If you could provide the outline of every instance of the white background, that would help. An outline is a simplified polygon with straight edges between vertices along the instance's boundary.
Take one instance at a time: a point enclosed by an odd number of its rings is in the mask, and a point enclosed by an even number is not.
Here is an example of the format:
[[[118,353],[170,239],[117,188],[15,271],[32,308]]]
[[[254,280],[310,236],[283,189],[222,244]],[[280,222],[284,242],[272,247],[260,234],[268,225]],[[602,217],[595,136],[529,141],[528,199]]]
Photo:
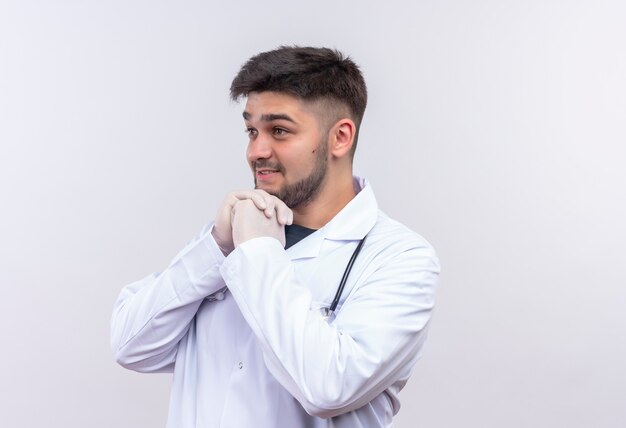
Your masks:
[[[115,366],[109,346],[109,319],[115,297],[124,285],[160,269],[212,217],[225,191],[250,186],[251,179],[244,160],[245,138],[240,105],[228,102],[229,83],[241,64],[253,54],[285,44],[337,47],[362,66],[371,93],[357,152],[355,172],[370,178],[383,210],[428,238],[438,251],[443,267],[438,303],[425,355],[401,396],[403,407],[395,421],[398,428],[626,427],[626,167],[626,4],[621,1],[313,1],[173,2],[159,1],[0,1],[0,338],[0,413],[4,427],[156,427],[165,425],[170,375],[139,375]]]

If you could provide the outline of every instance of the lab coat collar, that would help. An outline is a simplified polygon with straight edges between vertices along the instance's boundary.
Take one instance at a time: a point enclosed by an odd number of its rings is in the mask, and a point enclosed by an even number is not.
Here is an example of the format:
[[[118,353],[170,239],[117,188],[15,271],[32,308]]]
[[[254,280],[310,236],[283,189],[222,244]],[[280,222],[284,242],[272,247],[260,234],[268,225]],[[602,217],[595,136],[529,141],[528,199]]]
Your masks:
[[[358,192],[354,198],[338,213],[327,224],[317,231],[290,248],[287,252],[292,260],[311,257],[316,257],[321,249],[324,239],[348,241],[362,239],[375,225],[378,214],[378,206],[372,189],[369,183],[366,179],[354,176],[354,188]]]

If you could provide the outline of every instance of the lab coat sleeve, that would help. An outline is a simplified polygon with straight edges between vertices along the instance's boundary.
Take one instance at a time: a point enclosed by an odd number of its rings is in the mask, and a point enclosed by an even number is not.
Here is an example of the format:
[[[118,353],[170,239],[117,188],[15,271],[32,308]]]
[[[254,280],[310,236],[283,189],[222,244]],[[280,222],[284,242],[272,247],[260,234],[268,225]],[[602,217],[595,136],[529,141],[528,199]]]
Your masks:
[[[141,372],[172,372],[178,343],[187,332],[201,303],[205,297],[217,291],[224,286],[219,270],[224,257],[211,235],[212,225],[210,224],[181,251],[163,272],[151,275],[141,280],[130,284],[123,288],[114,306],[111,324],[111,345],[117,362],[124,367]]]
[[[405,248],[365,275],[360,275],[356,288],[345,301],[334,321],[330,323],[323,319],[316,307],[311,309],[311,293],[296,278],[289,258],[274,238],[256,238],[241,245],[227,258],[221,269],[223,277],[243,314],[262,346],[266,365],[273,375],[302,405],[309,414],[324,418],[333,417],[363,406],[397,381],[408,377],[412,366],[418,358],[434,303],[434,294],[439,268],[438,260],[432,248],[424,241]]]

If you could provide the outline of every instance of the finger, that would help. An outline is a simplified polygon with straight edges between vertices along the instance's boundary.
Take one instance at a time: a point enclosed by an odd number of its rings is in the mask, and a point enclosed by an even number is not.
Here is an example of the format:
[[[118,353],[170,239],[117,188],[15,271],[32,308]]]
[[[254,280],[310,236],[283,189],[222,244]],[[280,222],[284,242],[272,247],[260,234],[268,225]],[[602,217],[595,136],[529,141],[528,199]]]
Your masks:
[[[288,225],[292,224],[293,220],[293,213],[291,209],[287,207],[285,203],[276,197],[272,197],[275,203],[278,223],[282,225]]]
[[[231,210],[238,201],[251,200],[259,210],[263,211],[267,218],[271,218],[280,211],[275,208],[278,203],[284,206],[280,210],[281,213],[288,209],[281,200],[265,191],[261,189],[255,189],[253,190],[245,190],[233,192],[229,195],[232,199],[230,204]],[[281,224],[285,224],[291,214],[283,215]]]
[[[234,202],[231,207],[238,201],[245,200],[247,199],[252,201],[258,209],[263,210],[267,210],[267,198],[263,195],[258,192],[254,190],[241,190],[243,191],[238,191],[231,193],[232,197],[235,198]]]
[[[255,196],[262,197],[265,203],[265,207],[264,212],[267,218],[271,218],[274,216],[276,209],[275,210],[276,201],[280,201],[276,197],[261,189],[254,189]],[[262,207],[258,209],[263,209]]]
[[[276,209],[276,203],[274,199],[275,198],[268,198],[266,201],[267,207],[264,212],[267,218],[269,218],[273,217]]]

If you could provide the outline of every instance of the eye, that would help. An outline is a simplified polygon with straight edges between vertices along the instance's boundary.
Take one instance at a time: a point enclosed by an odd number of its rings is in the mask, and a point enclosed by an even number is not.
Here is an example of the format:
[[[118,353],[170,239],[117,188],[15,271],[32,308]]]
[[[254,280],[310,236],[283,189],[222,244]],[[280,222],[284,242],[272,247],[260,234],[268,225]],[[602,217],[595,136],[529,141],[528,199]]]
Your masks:
[[[282,136],[286,135],[288,132],[286,129],[278,127],[274,127],[272,131],[274,135],[279,137]]]
[[[254,128],[250,127],[247,127],[245,130],[249,137],[253,137],[257,135],[258,131]]]

